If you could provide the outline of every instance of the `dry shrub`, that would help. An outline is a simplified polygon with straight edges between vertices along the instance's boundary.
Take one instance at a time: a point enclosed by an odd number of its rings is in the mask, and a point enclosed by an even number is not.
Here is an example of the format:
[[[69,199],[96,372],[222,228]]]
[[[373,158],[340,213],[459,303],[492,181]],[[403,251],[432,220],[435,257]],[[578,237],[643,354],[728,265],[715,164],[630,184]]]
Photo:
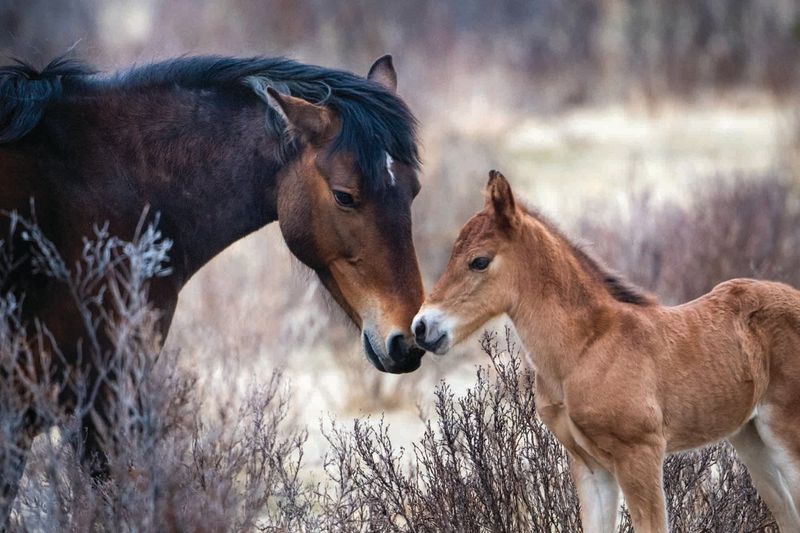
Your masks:
[[[293,505],[302,489],[298,476],[305,431],[283,430],[288,412],[287,394],[278,373],[265,385],[254,389],[239,409],[221,410],[217,416],[204,416],[194,377],[177,367],[175,353],[161,350],[155,327],[158,314],[148,305],[147,288],[151,279],[168,273],[166,262],[170,244],[153,225],[141,229],[130,243],[109,235],[106,228],[96,228],[94,238],[86,240],[81,260],[68,267],[35,223],[12,215],[11,231],[19,230],[23,241],[29,243],[34,271],[67,286],[86,327],[79,354],[86,365],[72,365],[69,371],[56,377],[41,353],[57,358],[61,357],[45,324],[35,322],[31,332],[22,322],[18,300],[11,292],[1,299],[0,344],[2,407],[0,414],[0,453],[11,460],[0,463],[2,480],[17,476],[22,452],[20,434],[28,427],[34,414],[48,430],[36,441],[14,508],[10,529],[16,531],[119,531],[210,530],[249,531],[268,523],[281,530],[293,530],[292,521],[306,510]],[[93,465],[80,463],[83,440],[82,419],[89,414],[100,429],[103,450],[108,454],[108,474],[102,482],[91,476]],[[14,262],[11,237],[0,245],[4,273]],[[57,401],[57,392],[70,387],[77,399],[69,409]],[[106,407],[103,417],[93,409],[101,399]],[[90,379],[89,366],[101,378]],[[107,346],[100,338],[112,340]]]
[[[745,468],[738,460],[730,444],[722,442],[695,452],[673,455],[668,458],[664,467],[667,507],[672,531],[695,532],[705,531],[724,532],[778,532],[777,526],[768,510],[753,488],[750,477]],[[629,527],[629,518],[626,514],[625,528]]]
[[[347,430],[335,424],[327,434],[331,449],[325,463],[329,478],[335,482],[327,500],[337,503],[333,512],[324,513],[330,518],[325,530],[338,531],[456,532],[473,531],[575,531],[578,523],[577,505],[563,449],[536,417],[533,395],[533,374],[520,368],[520,358],[512,342],[507,347],[508,359],[502,358],[495,335],[487,334],[482,341],[482,349],[490,358],[492,367],[478,367],[475,384],[458,398],[444,381],[436,388],[435,417],[428,421],[424,435],[414,443],[411,453],[392,445],[385,421],[355,420],[351,429]]]

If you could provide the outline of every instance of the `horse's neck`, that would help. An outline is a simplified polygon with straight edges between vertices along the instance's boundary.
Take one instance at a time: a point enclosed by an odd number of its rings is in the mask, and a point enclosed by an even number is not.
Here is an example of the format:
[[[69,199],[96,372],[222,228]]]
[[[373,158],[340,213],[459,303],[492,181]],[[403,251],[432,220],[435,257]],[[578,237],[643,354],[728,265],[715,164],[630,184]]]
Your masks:
[[[570,253],[560,253],[558,241],[554,239],[547,244],[547,262],[533,257],[529,264],[547,265],[540,269],[530,268],[520,270],[518,282],[517,300],[508,313],[540,376],[552,384],[557,386],[575,367],[578,358],[592,337],[612,311],[613,303],[608,295],[598,283],[584,272]],[[532,253],[541,254],[541,242],[535,247],[530,247]]]
[[[117,180],[133,181],[138,194],[130,200],[135,205],[149,205],[151,212],[159,212],[163,232],[175,242],[171,261],[184,281],[213,257],[235,241],[277,218],[275,205],[276,177],[281,167],[277,159],[276,141],[269,137],[265,129],[265,107],[257,99],[229,98],[208,92],[194,91],[165,91],[154,94],[129,96],[122,106],[112,95],[105,115],[113,117],[113,137],[95,156]],[[106,150],[115,152],[104,156]]]

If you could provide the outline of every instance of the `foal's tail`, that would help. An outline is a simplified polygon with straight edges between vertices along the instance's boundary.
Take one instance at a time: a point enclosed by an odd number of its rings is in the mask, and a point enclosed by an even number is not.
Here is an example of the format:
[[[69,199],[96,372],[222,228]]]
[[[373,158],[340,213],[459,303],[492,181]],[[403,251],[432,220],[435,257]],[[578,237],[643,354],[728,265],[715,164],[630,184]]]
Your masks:
[[[62,94],[62,79],[69,76],[81,76],[91,74],[92,70],[77,61],[63,57],[59,57],[50,62],[44,69],[39,70],[17,59],[16,64],[0,67],[0,144],[10,143],[24,137],[34,128],[41,118],[49,102]]]

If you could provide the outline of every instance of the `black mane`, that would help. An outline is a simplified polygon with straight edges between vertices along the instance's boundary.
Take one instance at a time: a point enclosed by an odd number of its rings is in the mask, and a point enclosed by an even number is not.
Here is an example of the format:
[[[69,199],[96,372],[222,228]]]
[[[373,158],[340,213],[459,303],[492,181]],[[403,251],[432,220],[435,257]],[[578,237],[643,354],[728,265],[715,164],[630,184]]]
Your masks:
[[[116,88],[131,89],[164,86],[177,86],[189,89],[221,89],[248,86],[261,96],[268,85],[280,91],[334,109],[342,119],[342,130],[332,149],[352,152],[367,182],[376,189],[382,189],[386,176],[386,151],[394,159],[415,168],[419,166],[415,118],[402,100],[379,84],[345,71],[304,64],[284,58],[235,58],[211,56],[177,58],[130,69],[107,77],[89,76],[93,71],[71,60],[57,59],[40,72],[24,64],[0,68],[0,143],[15,141],[28,133],[40,119],[48,102],[61,96],[63,92],[99,91]],[[268,125],[276,134],[285,129],[278,114],[270,109]]]
[[[610,270],[597,259],[587,251],[574,243],[568,241],[574,254],[585,270],[602,281],[606,288],[613,298],[620,302],[643,306],[652,305],[655,301],[653,297],[647,294],[620,275],[615,272]]]
[[[39,70],[19,60],[13,65],[0,67],[0,144],[12,142],[25,136],[37,125],[50,101],[61,96],[63,89],[62,79],[66,77],[85,76],[92,73],[91,69],[79,62],[61,57],[53,60],[44,69]]]
[[[618,301],[640,306],[647,306],[656,303],[655,298],[634,285],[622,276],[606,267],[602,262],[585,249],[568,238],[557,226],[536,210],[524,206],[525,211],[544,225],[547,229],[568,246],[571,252],[585,272],[601,282],[612,297]]]

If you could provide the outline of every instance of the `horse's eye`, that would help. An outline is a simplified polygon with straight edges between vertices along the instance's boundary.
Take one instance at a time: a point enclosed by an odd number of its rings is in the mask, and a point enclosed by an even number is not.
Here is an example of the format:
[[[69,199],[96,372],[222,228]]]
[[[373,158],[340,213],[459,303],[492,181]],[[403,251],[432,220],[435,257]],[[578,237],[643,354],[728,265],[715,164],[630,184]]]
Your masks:
[[[351,208],[355,206],[355,201],[354,196],[346,192],[340,191],[333,191],[333,194],[336,201],[341,207]]]
[[[472,260],[469,265],[469,268],[474,271],[482,271],[486,270],[491,262],[491,258],[487,257],[479,257]]]

